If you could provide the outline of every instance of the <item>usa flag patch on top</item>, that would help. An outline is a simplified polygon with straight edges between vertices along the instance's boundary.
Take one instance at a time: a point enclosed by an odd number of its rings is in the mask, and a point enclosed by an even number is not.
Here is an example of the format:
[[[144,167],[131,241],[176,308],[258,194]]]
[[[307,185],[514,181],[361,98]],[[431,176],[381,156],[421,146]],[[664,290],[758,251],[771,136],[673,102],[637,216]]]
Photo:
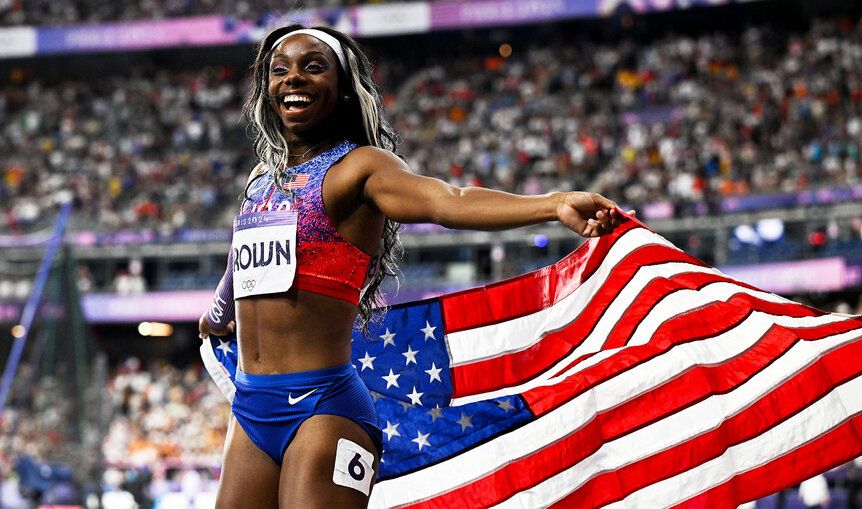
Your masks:
[[[301,189],[305,187],[308,181],[310,174],[292,174],[285,177],[284,189],[288,190],[297,189]]]

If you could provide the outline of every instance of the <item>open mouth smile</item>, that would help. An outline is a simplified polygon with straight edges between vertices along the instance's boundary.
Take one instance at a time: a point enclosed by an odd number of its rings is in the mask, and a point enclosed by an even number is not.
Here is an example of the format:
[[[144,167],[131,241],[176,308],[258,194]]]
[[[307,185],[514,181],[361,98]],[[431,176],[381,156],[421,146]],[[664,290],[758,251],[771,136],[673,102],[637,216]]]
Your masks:
[[[282,108],[288,113],[297,113],[303,111],[316,102],[317,99],[307,94],[291,93],[280,96],[279,102]]]

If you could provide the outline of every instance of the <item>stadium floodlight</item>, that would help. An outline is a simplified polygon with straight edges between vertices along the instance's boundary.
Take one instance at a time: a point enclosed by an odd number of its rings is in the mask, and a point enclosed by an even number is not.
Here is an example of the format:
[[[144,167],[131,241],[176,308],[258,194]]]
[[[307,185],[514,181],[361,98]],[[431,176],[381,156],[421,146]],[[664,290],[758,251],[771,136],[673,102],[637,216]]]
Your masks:
[[[744,224],[742,225],[738,225],[734,230],[734,237],[741,243],[752,245],[759,245],[762,243],[762,239],[756,230],[750,225]]]
[[[173,332],[173,327],[169,324],[158,322],[141,322],[138,327],[138,331],[142,336],[151,337],[165,337],[170,336]]]
[[[780,240],[784,234],[785,230],[785,224],[780,218],[768,218],[760,220],[756,224],[756,230],[761,239],[767,242],[774,242]]]

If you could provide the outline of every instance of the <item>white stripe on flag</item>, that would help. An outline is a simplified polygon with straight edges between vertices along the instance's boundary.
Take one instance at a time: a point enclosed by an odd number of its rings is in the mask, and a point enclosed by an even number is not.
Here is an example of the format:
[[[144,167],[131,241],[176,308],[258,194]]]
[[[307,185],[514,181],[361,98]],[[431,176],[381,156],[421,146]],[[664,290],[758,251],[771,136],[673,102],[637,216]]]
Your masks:
[[[205,367],[213,380],[217,386],[229,402],[232,403],[234,398],[236,388],[230,377],[226,367],[218,360],[213,351],[213,348],[209,338],[202,340],[202,344],[200,348],[201,357]]]
[[[849,417],[862,412],[862,377],[858,377],[840,386],[804,410],[764,433],[748,441],[731,447],[721,456],[676,476],[645,487],[619,502],[606,507],[621,509],[633,507],[658,507],[675,505],[728,481],[734,475],[752,470],[784,455],[814,440],[840,425]],[[834,408],[841,408],[837,413]],[[793,442],[787,439],[792,436]]]
[[[512,319],[504,322],[447,334],[447,341],[451,357],[450,367],[453,367],[499,356],[505,353],[510,353],[524,350],[539,341],[542,336],[538,332],[546,333],[563,327],[575,319],[597,290],[604,284],[616,265],[633,251],[647,244],[659,244],[663,239],[642,228],[638,228],[622,235],[612,247],[596,271],[579,288],[553,306],[529,315]],[[677,249],[665,241],[660,244]],[[571,309],[578,309],[573,316]]]

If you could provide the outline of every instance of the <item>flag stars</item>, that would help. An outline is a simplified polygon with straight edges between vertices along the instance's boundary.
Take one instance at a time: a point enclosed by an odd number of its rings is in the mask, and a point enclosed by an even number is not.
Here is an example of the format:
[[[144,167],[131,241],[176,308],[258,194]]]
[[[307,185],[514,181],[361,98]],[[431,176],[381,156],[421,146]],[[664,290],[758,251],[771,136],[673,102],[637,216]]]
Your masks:
[[[429,339],[436,339],[434,332],[437,327],[433,327],[429,325],[431,324],[426,320],[426,327],[422,329],[420,329],[425,335],[424,339],[427,341]]]
[[[216,348],[223,351],[224,355],[226,356],[231,353],[233,353],[232,349],[230,347],[230,343],[225,341],[221,339],[219,339],[220,344]]]
[[[508,413],[509,410],[514,410],[514,406],[510,403],[510,399],[500,401],[496,402],[500,409],[504,410],[505,413]]]
[[[406,358],[406,362],[405,366],[409,365],[412,362],[418,365],[416,359],[416,354],[420,351],[413,351],[410,345],[408,345],[408,349],[406,352],[402,353]]]
[[[432,361],[432,366],[430,370],[424,370],[430,377],[429,384],[435,380],[442,382],[440,377],[440,373],[443,369],[435,367],[437,366]]]
[[[390,345],[395,346],[394,339],[394,338],[396,334],[395,333],[391,333],[387,327],[384,335],[379,336],[380,338],[384,340],[383,346],[384,350],[386,346],[392,344]]]
[[[412,393],[406,395],[409,399],[410,398],[412,404],[421,406],[422,404],[420,398],[425,393],[417,392],[415,385],[413,389]]]
[[[387,389],[394,385],[395,387],[399,387],[397,380],[402,375],[393,373],[391,368],[388,375],[381,376],[387,383]]]
[[[356,359],[362,363],[361,371],[367,368],[374,370],[373,362],[376,358],[376,356],[374,357],[369,356],[367,350],[363,358]]]
[[[387,441],[391,441],[392,436],[401,436],[397,429],[400,425],[400,423],[396,423],[392,424],[387,419],[386,423],[386,427],[381,431],[387,435]]]
[[[417,431],[417,438],[411,440],[412,442],[417,443],[420,453],[424,446],[432,447],[431,446],[427,439],[430,435],[430,433],[426,434],[422,434],[421,431]]]
[[[430,415],[432,419],[432,425],[436,420],[437,418],[441,418],[443,417],[442,410],[439,406],[439,404],[433,409],[429,410],[426,414]]]
[[[471,414],[470,416],[466,415],[462,411],[461,418],[456,423],[460,424],[462,428],[463,433],[469,426],[470,428],[474,427],[471,421],[473,416]]]

